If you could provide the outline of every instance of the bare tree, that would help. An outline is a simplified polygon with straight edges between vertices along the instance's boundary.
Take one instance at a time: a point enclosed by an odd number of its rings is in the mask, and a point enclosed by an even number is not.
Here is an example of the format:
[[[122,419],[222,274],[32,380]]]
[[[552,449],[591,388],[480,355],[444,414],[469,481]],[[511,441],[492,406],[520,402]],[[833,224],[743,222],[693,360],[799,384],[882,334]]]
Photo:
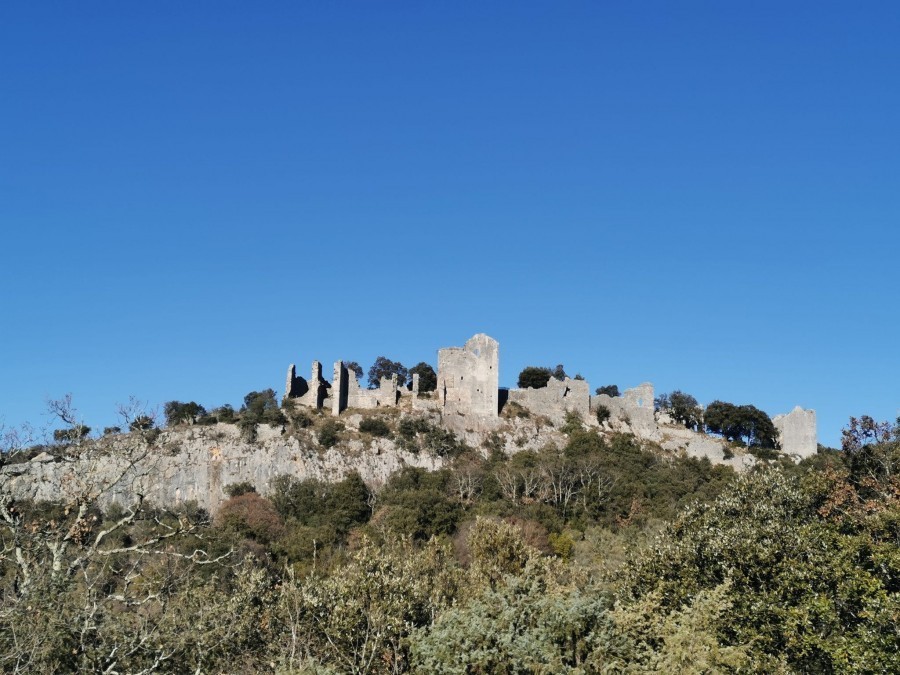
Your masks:
[[[68,447],[50,464],[32,462],[0,468],[0,586],[4,600],[0,608],[0,668],[6,672],[77,670],[104,672],[155,672],[179,649],[171,634],[162,640],[160,635],[174,624],[173,591],[194,579],[196,566],[227,563],[231,550],[210,556],[200,528],[201,519],[148,505],[141,488],[156,471],[153,448],[138,435],[105,442],[88,440]],[[38,502],[28,498],[35,479],[29,472],[50,470],[57,482],[52,502]],[[83,424],[68,396],[50,403],[51,414],[73,428]],[[3,433],[2,456],[20,452],[29,439],[27,431]]]

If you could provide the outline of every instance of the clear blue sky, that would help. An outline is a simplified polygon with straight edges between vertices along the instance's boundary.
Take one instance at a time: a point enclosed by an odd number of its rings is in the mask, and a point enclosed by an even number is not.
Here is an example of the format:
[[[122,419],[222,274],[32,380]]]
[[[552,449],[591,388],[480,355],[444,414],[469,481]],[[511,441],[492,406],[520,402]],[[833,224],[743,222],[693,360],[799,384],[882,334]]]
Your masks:
[[[850,414],[894,420],[900,410],[900,268],[900,2],[307,3],[146,2],[4,3],[0,9],[0,303],[0,415],[8,425],[45,422],[45,400],[71,392],[88,425],[112,425],[116,403],[134,395],[155,405],[171,399],[238,404],[248,390],[283,387],[286,364],[353,359],[367,366],[380,354],[411,365],[483,331],[501,342],[501,384],[512,385],[523,365],[563,363],[595,385],[654,382],[659,392],[680,388],[705,401],[752,403],[774,415],[798,404],[818,410],[820,441],[835,445]]]

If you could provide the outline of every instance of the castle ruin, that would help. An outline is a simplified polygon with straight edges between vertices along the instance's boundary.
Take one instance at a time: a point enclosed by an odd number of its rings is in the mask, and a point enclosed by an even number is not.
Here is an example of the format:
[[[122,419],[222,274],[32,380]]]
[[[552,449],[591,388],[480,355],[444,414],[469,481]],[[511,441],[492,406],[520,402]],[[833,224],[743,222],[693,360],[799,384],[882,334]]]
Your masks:
[[[654,410],[654,389],[652,383],[644,383],[623,392],[622,396],[592,395],[588,382],[582,379],[550,379],[544,388],[508,389],[499,387],[499,342],[487,335],[478,333],[461,346],[438,349],[437,397],[419,393],[418,375],[413,375],[409,388],[398,385],[397,375],[381,379],[379,388],[364,389],[342,361],[334,362],[332,382],[323,379],[321,362],[312,361],[310,380],[299,377],[293,364],[289,365],[284,397],[304,407],[329,410],[336,416],[349,409],[367,409],[394,407],[438,413],[444,427],[457,432],[487,432],[497,427],[503,407],[509,403],[517,404],[532,414],[543,416],[557,427],[565,422],[567,415],[575,413],[589,426],[604,426],[611,430],[630,431],[640,438],[661,443],[663,447],[687,449],[692,454],[710,456],[710,442],[714,445],[720,441],[670,423]],[[788,414],[774,416],[773,422],[779,434],[782,452],[801,458],[817,453],[816,412],[797,407]],[[595,414],[602,406],[609,412],[608,419],[601,424]]]

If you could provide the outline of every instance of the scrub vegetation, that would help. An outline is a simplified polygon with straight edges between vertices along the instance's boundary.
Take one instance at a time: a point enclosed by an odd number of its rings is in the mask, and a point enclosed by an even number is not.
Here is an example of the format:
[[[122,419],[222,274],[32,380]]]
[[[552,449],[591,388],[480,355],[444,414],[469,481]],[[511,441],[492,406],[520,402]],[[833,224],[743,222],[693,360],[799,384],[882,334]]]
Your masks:
[[[6,672],[549,673],[872,673],[896,671],[900,603],[900,426],[862,417],[849,423],[841,451],[826,449],[797,465],[785,459],[762,461],[742,475],[704,460],[668,456],[632,437],[566,425],[566,444],[512,454],[470,448],[442,429],[408,419],[395,430],[376,417],[360,430],[372,438],[391,435],[419,451],[440,453],[449,463],[437,472],[407,466],[374,490],[353,472],[337,483],[279,475],[261,495],[246,481],[223,487],[228,498],[214,515],[187,503],[176,508],[137,500],[100,507],[104,486],[89,483],[56,502],[0,501],[0,667]],[[284,423],[273,396],[266,391],[249,394],[241,411],[209,412],[195,404],[167,405],[169,424],[197,424],[214,413],[243,426]],[[752,410],[725,410],[721,427],[749,444],[766,442],[767,427]],[[84,435],[78,421],[58,436],[52,453],[56,462],[83,450]],[[139,460],[156,430],[141,419],[119,451]],[[692,399],[676,391],[663,402],[687,425],[694,423]],[[30,451],[12,434],[1,454],[5,465]],[[326,447],[343,430],[334,424],[319,431],[318,442]]]

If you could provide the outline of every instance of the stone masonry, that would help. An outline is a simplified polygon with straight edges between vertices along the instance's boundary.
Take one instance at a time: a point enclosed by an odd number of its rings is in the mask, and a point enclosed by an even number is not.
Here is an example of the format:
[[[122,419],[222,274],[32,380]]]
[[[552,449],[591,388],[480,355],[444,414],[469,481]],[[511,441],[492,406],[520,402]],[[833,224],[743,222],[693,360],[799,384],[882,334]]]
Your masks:
[[[805,410],[797,405],[789,414],[776,415],[773,419],[773,423],[779,433],[781,448],[785,454],[797,456],[803,458],[816,454],[818,450],[816,420],[816,412],[812,410]]]
[[[566,378],[562,381],[551,378],[545,388],[499,389],[499,342],[485,334],[476,334],[461,347],[449,347],[438,350],[437,399],[419,394],[418,376],[413,376],[411,390],[398,386],[397,376],[382,378],[378,389],[364,389],[341,361],[334,363],[333,382],[324,381],[320,362],[313,361],[309,381],[297,376],[294,365],[289,366],[285,388],[286,396],[300,405],[318,409],[329,407],[333,415],[341,415],[345,410],[403,406],[409,410],[438,413],[444,427],[455,432],[484,433],[497,427],[502,406],[510,401],[559,427],[570,413],[576,413],[587,426],[600,426],[596,414],[604,406],[610,413],[606,426],[611,429],[629,431],[643,439],[692,451],[702,447],[702,456],[725,454],[722,440],[672,425],[663,417],[658,419],[654,407],[654,387],[649,381],[627,390],[621,396],[591,395],[588,381]],[[802,458],[816,453],[817,447],[815,412],[797,407],[789,414],[776,416],[773,421],[779,433],[782,449],[786,454]]]

